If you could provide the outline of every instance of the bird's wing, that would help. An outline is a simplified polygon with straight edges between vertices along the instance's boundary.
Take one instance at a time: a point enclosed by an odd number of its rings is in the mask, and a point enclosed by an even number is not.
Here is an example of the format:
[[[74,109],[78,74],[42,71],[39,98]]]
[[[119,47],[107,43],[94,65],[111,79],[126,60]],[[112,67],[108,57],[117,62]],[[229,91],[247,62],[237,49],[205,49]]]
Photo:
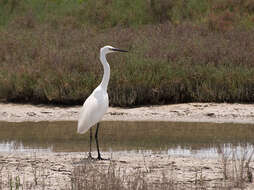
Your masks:
[[[78,133],[84,133],[91,127],[101,120],[103,116],[107,110],[108,102],[106,102],[103,100],[99,98],[100,99],[96,98],[93,94],[88,97],[83,106],[80,113],[78,123]]]

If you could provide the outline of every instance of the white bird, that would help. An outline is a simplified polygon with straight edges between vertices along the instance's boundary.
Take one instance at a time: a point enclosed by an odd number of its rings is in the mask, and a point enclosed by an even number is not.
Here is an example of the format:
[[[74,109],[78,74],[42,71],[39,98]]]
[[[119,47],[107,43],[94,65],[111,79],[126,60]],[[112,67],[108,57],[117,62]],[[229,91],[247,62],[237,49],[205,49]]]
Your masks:
[[[81,134],[83,134],[88,131],[89,128],[90,130],[90,145],[89,158],[92,158],[91,154],[92,128],[92,126],[96,124],[97,124],[97,126],[95,136],[96,143],[98,154],[98,160],[102,160],[99,149],[98,136],[99,123],[102,118],[106,112],[109,106],[109,102],[108,97],[107,88],[110,77],[110,67],[106,59],[106,54],[119,51],[120,52],[128,52],[125,50],[123,50],[115,48],[111,46],[105,46],[100,49],[100,60],[103,66],[104,71],[103,78],[101,82],[97,88],[95,88],[91,95],[88,97],[84,103],[79,115],[77,132]]]

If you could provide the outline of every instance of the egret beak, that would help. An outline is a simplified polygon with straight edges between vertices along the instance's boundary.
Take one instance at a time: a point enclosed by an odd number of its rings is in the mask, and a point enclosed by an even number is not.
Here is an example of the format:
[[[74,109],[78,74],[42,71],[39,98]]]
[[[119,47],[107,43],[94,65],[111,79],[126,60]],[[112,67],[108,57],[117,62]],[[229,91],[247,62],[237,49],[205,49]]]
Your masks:
[[[129,52],[127,50],[123,50],[115,48],[111,48],[112,52],[113,51],[125,52]]]

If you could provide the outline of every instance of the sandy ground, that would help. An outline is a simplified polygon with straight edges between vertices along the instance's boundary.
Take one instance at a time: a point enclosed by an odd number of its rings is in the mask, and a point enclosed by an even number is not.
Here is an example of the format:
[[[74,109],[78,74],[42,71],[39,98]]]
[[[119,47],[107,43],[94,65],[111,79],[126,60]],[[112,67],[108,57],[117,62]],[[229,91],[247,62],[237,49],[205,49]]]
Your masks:
[[[152,106],[133,108],[128,109],[124,108],[115,108],[110,107],[102,120],[113,120],[136,121],[175,121],[198,122],[221,122],[244,123],[254,123],[254,104],[228,104],[224,103],[220,104],[214,103],[190,103],[186,104],[180,104],[157,106]],[[78,119],[78,114],[81,107],[80,106],[72,107],[56,107],[41,105],[36,106],[32,105],[10,104],[0,104],[0,121],[16,122],[29,121],[45,121],[76,120]]]
[[[89,181],[90,172],[95,170],[95,177],[99,173],[104,173],[108,174],[112,167],[116,176],[122,179],[128,179],[133,177],[142,179],[151,184],[162,183],[164,182],[178,184],[175,189],[241,189],[239,188],[225,188],[228,187],[234,187],[240,179],[228,180],[223,180],[223,166],[221,158],[216,159],[178,156],[177,157],[158,154],[154,154],[143,153],[145,154],[119,152],[115,153],[103,153],[103,156],[112,159],[109,161],[82,161],[88,156],[84,153],[35,153],[13,152],[11,153],[2,153],[0,157],[0,189],[10,189],[10,181],[14,189],[17,183],[25,189],[73,189],[75,183],[73,179],[84,181],[84,179]],[[234,173],[232,170],[236,164],[232,162],[228,169],[227,175],[231,177],[239,175],[239,171]],[[254,183],[245,183],[245,189],[254,189]],[[74,172],[78,169],[82,171],[82,167],[87,169],[80,173]],[[246,174],[246,169],[244,169],[244,178],[247,179]],[[250,165],[252,169],[254,165],[252,161]],[[238,169],[240,169],[239,165],[237,164]],[[94,156],[97,153],[93,152]]]
[[[138,172],[142,172],[147,181],[154,183],[159,183],[165,178],[181,184],[188,184],[192,186],[205,184],[206,188],[211,189],[216,189],[223,184],[223,163],[221,158],[201,158],[195,157],[173,156],[151,153],[112,152],[114,153],[103,152],[104,157],[111,157],[111,161],[96,161],[91,164],[102,172],[107,170],[113,162],[115,167],[131,176]],[[80,161],[86,157],[86,153],[22,152],[0,152],[0,189],[10,189],[10,184],[16,185],[19,180],[24,189],[71,189],[72,180],[76,169],[80,165]],[[180,104],[160,106],[152,106],[127,109],[119,108],[109,108],[109,109],[103,120],[147,121],[151,120],[156,121],[216,122],[250,123],[254,124],[254,105],[250,104],[226,104],[204,103],[191,103],[187,104]],[[39,106],[15,104],[0,104],[0,121],[16,122],[29,121],[48,121],[71,120],[77,120],[80,107],[55,107],[40,105]],[[254,189],[254,183],[248,183],[246,189]],[[254,162],[250,163],[251,172],[254,172]]]

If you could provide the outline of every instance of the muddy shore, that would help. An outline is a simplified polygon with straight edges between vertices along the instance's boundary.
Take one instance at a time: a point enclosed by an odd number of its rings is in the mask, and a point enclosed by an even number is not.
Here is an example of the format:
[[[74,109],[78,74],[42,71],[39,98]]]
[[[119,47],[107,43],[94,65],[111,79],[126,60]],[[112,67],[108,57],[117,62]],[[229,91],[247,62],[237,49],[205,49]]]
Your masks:
[[[182,156],[175,156],[152,153],[116,152],[111,153],[107,152],[102,152],[105,157],[111,158],[111,161],[97,161],[92,163],[92,166],[97,168],[101,172],[106,171],[113,163],[115,168],[125,172],[125,174],[131,176],[140,171],[146,180],[152,183],[157,183],[162,181],[166,178],[180,184],[187,184],[194,188],[195,186],[205,184],[206,189],[216,189],[223,184],[223,165],[222,158],[202,158]],[[24,189],[71,189],[75,169],[79,166],[77,164],[88,155],[87,154],[78,152],[69,153],[39,152],[18,152],[0,152],[0,189],[10,189],[10,179],[14,185],[18,178]],[[143,107],[126,109],[124,108],[110,108],[104,118],[104,120],[145,121],[151,120],[156,121],[175,121],[198,122],[218,122],[247,123],[254,124],[254,105],[250,104],[227,104],[205,103],[191,103],[187,104],[181,104]],[[72,107],[55,107],[40,105],[36,106],[32,105],[10,104],[0,104],[0,121],[14,122],[31,121],[48,121],[77,120],[80,106]],[[246,189],[254,189],[254,183],[246,183]],[[253,172],[254,164],[252,160],[250,163],[251,172]],[[96,152],[92,153],[96,156]]]
[[[120,153],[114,153],[111,155],[108,153],[102,153],[106,157],[111,157],[111,161],[92,161],[92,166],[97,168],[100,172],[107,171],[108,167],[113,164],[116,170],[126,171],[126,176],[133,175],[139,172],[143,174],[146,179],[153,183],[161,181],[164,175],[178,181],[180,183],[186,184],[190,183],[194,184],[196,180],[200,180],[200,175],[203,175],[204,180],[215,184],[224,178],[221,173],[222,167],[216,159],[206,159],[182,157],[173,157],[156,154],[140,154],[134,153],[130,154]],[[88,155],[81,153],[51,153],[47,154],[43,153],[23,153],[18,152],[1,154],[0,158],[1,166],[1,177],[3,187],[7,187],[10,176],[11,174],[13,182],[18,175],[24,185],[25,182],[32,187],[36,187],[35,183],[36,179],[38,187],[42,187],[44,182],[45,189],[71,189],[71,181],[75,168],[79,167],[77,163],[78,163]],[[24,189],[29,187],[27,184]]]
[[[150,106],[134,108],[124,108],[110,107],[105,115],[103,119],[108,121],[112,120],[125,121],[175,121],[198,122],[208,122],[247,123],[254,124],[254,104],[228,104],[224,103],[220,104],[214,103],[188,103],[186,104],[178,104],[158,106]],[[33,106],[35,105],[21,104],[6,104],[0,103],[0,121],[16,122],[29,121],[73,121],[78,119],[78,116],[81,106],[69,107],[57,107],[41,105]]]

